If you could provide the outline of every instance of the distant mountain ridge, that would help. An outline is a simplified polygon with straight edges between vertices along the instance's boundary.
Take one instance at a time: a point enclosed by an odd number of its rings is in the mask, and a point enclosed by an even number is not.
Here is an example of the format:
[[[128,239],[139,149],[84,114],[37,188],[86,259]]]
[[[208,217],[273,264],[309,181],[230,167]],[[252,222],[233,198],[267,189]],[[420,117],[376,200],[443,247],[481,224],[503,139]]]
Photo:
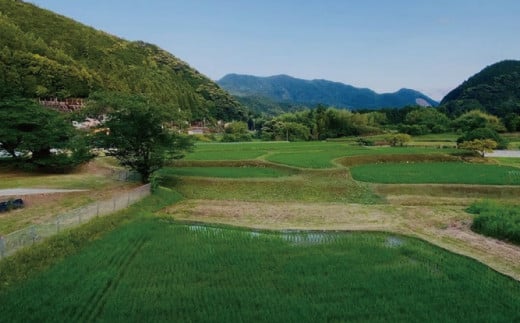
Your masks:
[[[469,110],[479,109],[500,117],[505,117],[509,115],[520,115],[520,60],[505,60],[488,66],[479,72],[469,78],[456,88],[449,92],[441,101],[442,107],[448,114],[457,115]]]
[[[438,102],[417,91],[409,89],[402,89],[396,92],[379,94],[369,88],[359,88],[345,84],[321,79],[311,80],[304,80],[285,75],[280,75],[264,77],[236,74],[229,74],[217,81],[221,87],[238,97],[265,97],[272,101],[297,104],[307,104],[311,105],[322,104],[340,108],[359,109],[398,108],[410,105],[437,106]]]

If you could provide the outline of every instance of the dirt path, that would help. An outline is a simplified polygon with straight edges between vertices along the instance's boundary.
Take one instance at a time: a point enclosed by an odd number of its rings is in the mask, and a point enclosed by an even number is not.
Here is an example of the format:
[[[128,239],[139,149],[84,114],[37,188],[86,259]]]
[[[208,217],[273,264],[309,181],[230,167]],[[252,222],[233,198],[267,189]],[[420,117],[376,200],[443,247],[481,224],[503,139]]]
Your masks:
[[[0,189],[0,196],[18,196],[31,195],[40,194],[59,193],[78,192],[85,191],[87,190],[69,189],[54,189],[32,188],[16,188],[14,189]]]
[[[463,207],[455,205],[413,206],[384,204],[378,205],[345,204],[337,203],[300,203],[272,202],[268,203],[216,200],[189,200],[163,210],[163,212],[172,216],[176,219],[227,224],[262,229],[291,229],[385,231],[415,236],[423,239],[453,252],[471,257],[520,281],[520,247],[482,236],[472,232],[469,228],[471,217],[463,211]]]
[[[518,150],[495,150],[494,152],[488,153],[485,154],[486,157],[505,157],[516,158],[520,158],[520,151]]]

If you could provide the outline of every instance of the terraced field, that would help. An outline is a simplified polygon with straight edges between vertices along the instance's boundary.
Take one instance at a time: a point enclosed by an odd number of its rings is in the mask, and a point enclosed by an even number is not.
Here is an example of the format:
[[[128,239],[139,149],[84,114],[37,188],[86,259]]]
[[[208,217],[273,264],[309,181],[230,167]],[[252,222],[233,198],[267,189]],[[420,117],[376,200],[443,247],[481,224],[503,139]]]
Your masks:
[[[475,261],[455,255],[413,238],[379,233],[307,232],[285,232],[255,231],[173,222],[167,218],[137,220],[116,230],[76,255],[68,258],[18,287],[0,294],[0,316],[11,321],[45,321],[55,317],[62,321],[108,321],[112,322],[141,321],[258,321],[262,322],[285,321],[314,322],[318,320],[405,321],[413,320],[438,321],[513,321],[520,318],[517,309],[520,304],[520,283],[500,275]]]
[[[480,198],[492,198],[499,202],[516,200],[520,193],[520,186],[506,182],[503,171],[518,171],[517,163],[509,161],[463,163],[447,149],[416,147],[358,147],[345,142],[295,143],[202,144],[194,153],[162,170],[159,177],[164,187],[139,209],[131,209],[125,216],[127,224],[102,235],[95,234],[89,243],[62,259],[59,251],[41,258],[48,266],[38,265],[37,256],[29,252],[8,265],[0,264],[0,274],[24,277],[0,287],[0,317],[15,321],[46,321],[56,318],[63,321],[317,321],[518,321],[520,304],[520,247],[477,234],[470,229],[473,216],[464,210]],[[389,184],[356,181],[356,168],[373,167],[368,175],[395,165],[396,181]],[[429,170],[449,173],[455,167],[462,167],[451,174],[449,183],[426,183]],[[486,181],[466,183],[477,171],[488,175]],[[47,252],[58,246],[67,251],[66,243],[55,243],[41,249]],[[22,274],[26,262],[41,270]],[[415,171],[416,181],[407,180]]]

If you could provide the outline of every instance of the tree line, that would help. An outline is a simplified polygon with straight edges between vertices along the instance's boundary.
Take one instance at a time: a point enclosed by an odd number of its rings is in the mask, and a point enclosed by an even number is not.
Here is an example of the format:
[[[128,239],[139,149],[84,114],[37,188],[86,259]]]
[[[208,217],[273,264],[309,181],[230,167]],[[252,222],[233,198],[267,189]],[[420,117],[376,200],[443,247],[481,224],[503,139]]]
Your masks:
[[[500,134],[507,131],[515,131],[520,129],[507,127],[501,118],[479,110],[471,110],[453,118],[449,117],[439,109],[430,107],[407,107],[400,109],[387,109],[372,111],[352,111],[329,107],[319,106],[314,109],[306,109],[294,112],[287,112],[274,117],[257,114],[249,119],[248,123],[242,122],[231,123],[226,130],[227,134],[225,141],[232,141],[232,134],[244,134],[246,129],[252,131],[251,139],[255,137],[264,140],[276,140],[299,141],[320,140],[353,136],[363,137],[387,133],[400,133],[413,136],[451,132],[459,134],[458,143],[479,139],[489,139],[496,142],[498,148],[507,148],[507,142]],[[243,136],[234,136],[238,141],[248,139]],[[236,124],[243,123],[242,127]]]

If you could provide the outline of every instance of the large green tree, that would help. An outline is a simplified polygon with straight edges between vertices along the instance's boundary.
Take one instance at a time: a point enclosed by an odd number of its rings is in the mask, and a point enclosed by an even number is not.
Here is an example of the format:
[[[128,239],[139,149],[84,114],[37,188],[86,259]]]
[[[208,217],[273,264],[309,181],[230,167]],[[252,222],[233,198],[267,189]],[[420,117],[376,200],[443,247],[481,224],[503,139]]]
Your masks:
[[[113,154],[122,165],[138,172],[141,176],[143,182],[148,182],[151,174],[162,167],[166,161],[183,157],[183,153],[192,147],[192,141],[186,136],[181,135],[171,126],[174,118],[170,110],[141,96],[112,96],[105,100],[96,101],[96,106],[106,105],[107,119],[103,126],[107,130],[98,133],[98,138],[105,148],[113,148]]]
[[[25,99],[6,99],[0,101],[0,119],[2,123],[0,130],[0,148],[8,152],[13,159],[22,160],[27,163],[48,169],[60,171],[74,166],[91,158],[82,135],[74,129],[71,122],[62,114],[44,107],[31,100]]]

